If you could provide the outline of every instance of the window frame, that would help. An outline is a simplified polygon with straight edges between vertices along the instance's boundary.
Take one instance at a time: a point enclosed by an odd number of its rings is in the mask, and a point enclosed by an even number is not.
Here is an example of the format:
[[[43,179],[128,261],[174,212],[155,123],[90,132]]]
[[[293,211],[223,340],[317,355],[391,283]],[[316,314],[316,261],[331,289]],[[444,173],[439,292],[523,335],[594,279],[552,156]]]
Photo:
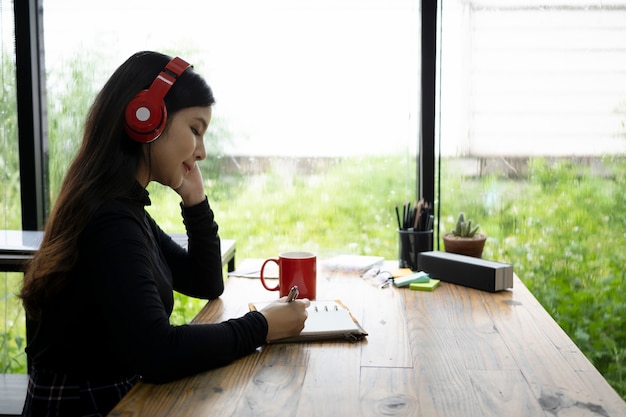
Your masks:
[[[42,230],[50,207],[48,195],[47,162],[47,121],[45,107],[45,75],[42,18],[42,0],[28,0],[20,1],[14,0],[17,107],[20,177],[20,192],[22,215],[22,229],[27,230]]]

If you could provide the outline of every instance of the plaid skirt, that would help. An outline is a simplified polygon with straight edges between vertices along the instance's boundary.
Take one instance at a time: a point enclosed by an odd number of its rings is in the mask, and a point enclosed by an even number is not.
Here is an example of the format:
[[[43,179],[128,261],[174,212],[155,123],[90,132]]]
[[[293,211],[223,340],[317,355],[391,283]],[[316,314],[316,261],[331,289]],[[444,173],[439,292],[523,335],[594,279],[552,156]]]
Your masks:
[[[30,373],[27,393],[22,416],[26,417],[35,416],[39,417],[72,416],[106,416],[139,379],[137,375],[119,380],[106,382],[89,380],[68,374],[53,372],[34,367]]]

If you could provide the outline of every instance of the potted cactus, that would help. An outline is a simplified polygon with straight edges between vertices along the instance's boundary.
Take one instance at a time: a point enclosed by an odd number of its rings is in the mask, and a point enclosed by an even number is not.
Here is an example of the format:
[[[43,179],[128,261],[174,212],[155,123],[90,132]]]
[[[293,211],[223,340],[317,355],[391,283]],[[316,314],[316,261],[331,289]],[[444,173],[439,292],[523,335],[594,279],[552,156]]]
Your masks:
[[[486,235],[477,232],[481,226],[472,224],[472,220],[466,218],[462,211],[457,220],[454,230],[443,235],[443,239],[445,251],[448,252],[481,258],[486,239]]]

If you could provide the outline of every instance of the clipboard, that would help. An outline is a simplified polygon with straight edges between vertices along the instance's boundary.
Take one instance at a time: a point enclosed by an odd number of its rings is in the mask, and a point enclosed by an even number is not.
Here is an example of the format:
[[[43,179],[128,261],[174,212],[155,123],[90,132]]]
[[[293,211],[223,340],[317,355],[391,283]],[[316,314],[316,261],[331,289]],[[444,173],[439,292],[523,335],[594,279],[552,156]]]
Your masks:
[[[349,309],[339,300],[313,300],[307,309],[308,315],[304,328],[298,336],[268,341],[268,343],[284,343],[329,340],[346,340],[351,342],[355,342],[361,340],[368,335],[357,320],[351,313]],[[258,311],[265,307],[270,302],[256,302],[248,304],[250,311]]]

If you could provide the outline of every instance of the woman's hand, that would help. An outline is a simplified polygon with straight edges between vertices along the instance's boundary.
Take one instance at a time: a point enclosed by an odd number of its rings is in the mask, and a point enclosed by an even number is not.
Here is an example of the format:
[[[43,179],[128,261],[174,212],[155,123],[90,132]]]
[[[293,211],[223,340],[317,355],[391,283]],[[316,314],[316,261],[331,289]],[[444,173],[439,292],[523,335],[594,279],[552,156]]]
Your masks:
[[[194,163],[190,170],[183,178],[182,184],[174,190],[181,196],[184,207],[189,207],[204,201],[206,195],[204,189],[204,185],[201,172],[197,163]]]
[[[291,302],[286,302],[287,297],[283,297],[278,300],[273,302],[265,307],[260,311],[266,318],[268,325],[268,331],[266,340],[270,341],[289,337],[298,336],[304,327],[304,323],[307,318],[307,313],[306,309],[310,304],[309,299],[298,299]]]

